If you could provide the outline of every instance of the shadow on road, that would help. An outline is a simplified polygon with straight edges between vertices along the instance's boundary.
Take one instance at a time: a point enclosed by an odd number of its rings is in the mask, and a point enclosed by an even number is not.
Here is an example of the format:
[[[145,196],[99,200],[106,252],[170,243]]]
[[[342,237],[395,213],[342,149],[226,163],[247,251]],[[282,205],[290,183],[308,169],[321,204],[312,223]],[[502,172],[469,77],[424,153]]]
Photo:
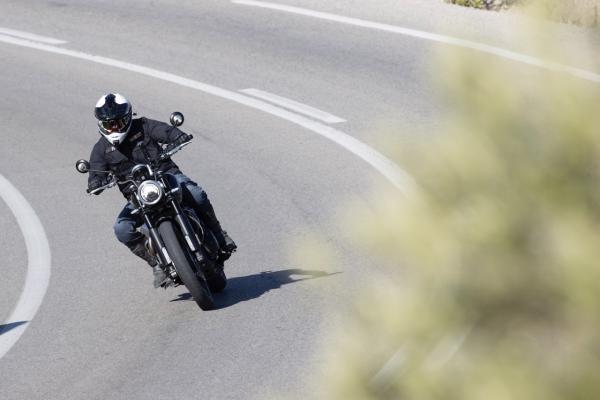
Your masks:
[[[259,297],[273,289],[278,289],[287,284],[331,276],[342,272],[329,273],[317,270],[287,269],[278,271],[266,271],[251,275],[239,277],[234,277],[229,279],[225,291],[214,296],[216,308],[218,309],[230,307],[238,303],[254,299]],[[178,298],[171,300],[171,302],[180,301],[193,300],[190,293],[178,294]],[[298,275],[305,277],[295,279],[291,276]]]
[[[16,322],[0,325],[0,335],[2,335],[15,328],[21,325],[25,324],[30,321],[19,321],[17,322]]]

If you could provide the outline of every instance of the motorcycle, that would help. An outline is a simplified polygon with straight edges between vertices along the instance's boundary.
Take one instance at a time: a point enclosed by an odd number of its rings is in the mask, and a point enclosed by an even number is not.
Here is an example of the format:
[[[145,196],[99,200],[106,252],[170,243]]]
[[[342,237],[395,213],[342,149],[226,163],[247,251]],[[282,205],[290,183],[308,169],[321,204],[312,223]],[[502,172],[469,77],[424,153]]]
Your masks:
[[[223,290],[228,282],[224,270],[224,263],[229,254],[221,252],[220,247],[214,235],[192,209],[182,204],[182,189],[171,174],[162,172],[158,167],[159,162],[172,156],[191,142],[187,141],[163,153],[155,163],[146,156],[147,164],[136,164],[127,176],[117,177],[110,171],[92,171],[108,173],[108,183],[94,190],[87,190],[89,196],[118,185],[133,185],[129,199],[134,208],[133,214],[137,214],[144,222],[140,231],[146,236],[146,246],[149,252],[156,260],[167,276],[167,280],[163,283],[162,287],[185,285],[201,310],[209,310],[214,308],[213,294]],[[76,168],[79,173],[91,172],[88,160],[83,159],[76,161]],[[183,124],[184,118],[180,112],[174,112],[169,119],[174,128]]]

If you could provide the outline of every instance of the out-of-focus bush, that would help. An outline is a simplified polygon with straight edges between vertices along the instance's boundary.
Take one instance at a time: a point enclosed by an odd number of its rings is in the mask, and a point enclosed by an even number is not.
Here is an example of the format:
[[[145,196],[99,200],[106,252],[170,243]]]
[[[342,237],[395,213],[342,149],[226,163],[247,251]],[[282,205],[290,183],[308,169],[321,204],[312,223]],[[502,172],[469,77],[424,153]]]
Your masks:
[[[524,80],[516,78],[515,64],[492,57],[463,52],[439,67],[443,69],[445,92],[454,112],[445,123],[448,131],[429,136],[421,145],[407,146],[396,160],[413,175],[419,188],[409,197],[393,192],[381,193],[375,213],[356,209],[349,211],[354,220],[362,213],[363,217],[353,226],[358,243],[364,243],[374,257],[397,266],[358,297],[355,314],[338,339],[325,377],[325,398],[338,399],[482,400],[600,399],[600,189],[600,86],[564,75],[531,69]]]

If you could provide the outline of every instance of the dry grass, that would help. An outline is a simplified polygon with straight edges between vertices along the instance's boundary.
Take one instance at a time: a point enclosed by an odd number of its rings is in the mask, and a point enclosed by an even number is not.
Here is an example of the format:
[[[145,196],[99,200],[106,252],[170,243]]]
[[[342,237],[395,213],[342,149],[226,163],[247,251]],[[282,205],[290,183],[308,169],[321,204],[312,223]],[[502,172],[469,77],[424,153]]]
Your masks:
[[[600,0],[563,0],[559,1],[552,1],[545,5],[548,15],[553,19],[563,22],[576,24],[584,26],[589,26],[598,27],[600,23]]]
[[[522,4],[528,6],[533,6],[545,16],[551,19],[567,23],[590,27],[600,27],[600,0],[445,0],[446,2],[469,7],[498,10],[503,8],[507,8],[516,4]]]

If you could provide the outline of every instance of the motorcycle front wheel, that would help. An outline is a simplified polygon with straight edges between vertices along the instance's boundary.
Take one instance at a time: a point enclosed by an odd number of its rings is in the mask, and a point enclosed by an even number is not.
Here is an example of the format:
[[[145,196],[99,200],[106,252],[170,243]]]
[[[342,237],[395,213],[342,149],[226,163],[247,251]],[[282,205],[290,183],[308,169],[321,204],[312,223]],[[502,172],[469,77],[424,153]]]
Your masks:
[[[186,247],[182,246],[172,221],[164,221],[157,227],[160,234],[178,275],[198,305],[203,310],[210,310],[214,308],[214,302],[210,291],[206,281],[200,271],[197,275],[190,253]]]
[[[220,292],[226,287],[227,283],[227,279],[224,271],[223,266],[217,266],[209,273],[205,274],[207,282],[211,292],[216,293]]]

